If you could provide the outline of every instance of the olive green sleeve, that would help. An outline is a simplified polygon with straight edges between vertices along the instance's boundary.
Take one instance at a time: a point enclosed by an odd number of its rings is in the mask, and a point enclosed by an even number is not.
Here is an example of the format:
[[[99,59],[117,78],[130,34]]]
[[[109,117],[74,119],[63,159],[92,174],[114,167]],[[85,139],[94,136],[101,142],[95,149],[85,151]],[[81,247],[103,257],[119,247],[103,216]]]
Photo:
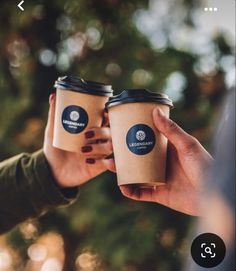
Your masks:
[[[62,205],[67,205],[77,198],[78,194],[78,188],[60,189],[56,184],[51,173],[49,166],[42,150],[41,150],[32,154],[28,154],[24,153],[11,158],[0,163],[0,233],[6,232],[25,219],[38,216],[55,207]]]

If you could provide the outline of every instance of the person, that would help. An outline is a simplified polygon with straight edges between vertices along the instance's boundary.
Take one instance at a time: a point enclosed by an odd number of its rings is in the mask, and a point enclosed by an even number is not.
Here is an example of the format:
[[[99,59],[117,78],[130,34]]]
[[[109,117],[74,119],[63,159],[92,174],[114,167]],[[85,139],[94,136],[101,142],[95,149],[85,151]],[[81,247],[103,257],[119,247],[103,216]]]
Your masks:
[[[104,159],[112,153],[112,146],[110,133],[110,129],[106,127],[107,117],[105,116],[105,121],[103,127],[99,128],[93,128],[84,133],[87,143],[78,153],[68,152],[52,147],[54,118],[56,95],[52,94],[49,100],[50,105],[47,125],[45,131],[43,149],[31,154],[24,153],[6,160],[0,163],[0,233],[4,233],[8,231],[18,224],[29,218],[38,216],[55,207],[72,203],[78,196],[79,189],[78,188],[81,184],[85,183],[108,169],[114,171],[115,167],[113,159]]]
[[[235,87],[229,91],[221,113],[222,117],[218,128],[215,134],[214,142],[215,158],[214,160],[195,138],[191,136],[184,131],[173,121],[165,117],[161,110],[157,109],[153,110],[153,120],[157,129],[167,137],[169,141],[169,145],[166,175],[167,173],[167,185],[154,188],[141,188],[131,185],[125,185],[120,187],[121,191],[125,196],[134,200],[155,202],[164,205],[177,211],[191,215],[196,215],[200,217],[194,231],[189,238],[189,244],[201,233],[212,233],[216,234],[222,238],[226,246],[226,256],[222,263],[213,269],[218,271],[231,270],[235,270],[236,265],[235,260],[235,192],[236,186],[235,181],[236,171],[235,164],[236,160],[235,155],[235,99],[236,101]],[[186,260],[185,270],[201,271],[206,270],[195,263],[189,256]]]

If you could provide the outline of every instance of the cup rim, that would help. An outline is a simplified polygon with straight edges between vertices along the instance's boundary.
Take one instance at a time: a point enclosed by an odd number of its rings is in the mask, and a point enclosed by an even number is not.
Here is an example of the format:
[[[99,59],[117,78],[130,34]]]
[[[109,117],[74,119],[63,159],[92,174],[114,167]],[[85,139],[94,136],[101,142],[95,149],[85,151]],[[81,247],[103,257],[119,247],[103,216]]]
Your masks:
[[[152,103],[158,103],[169,106],[171,108],[173,108],[173,103],[171,99],[169,99],[168,95],[162,93],[152,92],[146,89],[125,89],[127,90],[123,90],[120,94],[110,97],[108,102],[105,105],[106,112],[110,108],[114,106],[120,105],[128,103],[135,103],[139,102],[147,103],[145,102]]]
[[[55,82],[54,87],[60,89],[65,90],[69,90],[81,93],[93,95],[102,96],[112,96],[113,90],[112,91],[112,86],[107,84],[102,83],[89,80],[85,80],[77,76],[63,76],[58,78]]]

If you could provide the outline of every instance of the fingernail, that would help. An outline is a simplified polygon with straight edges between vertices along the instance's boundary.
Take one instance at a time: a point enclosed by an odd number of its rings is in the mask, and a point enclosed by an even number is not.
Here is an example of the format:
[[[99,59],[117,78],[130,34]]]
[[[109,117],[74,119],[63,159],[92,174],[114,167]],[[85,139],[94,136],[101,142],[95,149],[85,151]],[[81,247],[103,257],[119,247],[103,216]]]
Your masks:
[[[95,164],[95,159],[91,158],[87,158],[86,161],[86,163],[91,164]]]
[[[93,138],[95,135],[94,131],[88,131],[86,132],[85,133],[85,138],[88,139]]]
[[[160,108],[156,108],[157,114],[162,117],[165,117],[164,113]]]
[[[87,153],[92,151],[92,146],[83,146],[81,149],[81,150],[83,153]]]

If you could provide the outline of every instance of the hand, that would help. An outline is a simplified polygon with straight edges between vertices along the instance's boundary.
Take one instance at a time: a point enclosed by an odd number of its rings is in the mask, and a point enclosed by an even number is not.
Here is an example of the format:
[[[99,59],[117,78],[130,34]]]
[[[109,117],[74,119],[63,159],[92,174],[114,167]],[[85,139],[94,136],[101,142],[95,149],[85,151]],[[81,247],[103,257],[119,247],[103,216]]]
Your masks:
[[[55,109],[56,94],[51,94],[49,101],[50,106],[49,110],[47,128],[46,126],[43,150],[47,160],[51,168],[54,177],[58,185],[62,187],[72,187],[80,185],[84,183],[107,170],[115,171],[114,159],[104,159],[112,153],[112,147],[110,131],[109,127],[93,128],[83,134],[89,143],[81,149],[81,153],[77,153],[69,152],[53,147],[52,143],[53,139],[53,133]],[[84,156],[81,155],[83,152]]]
[[[185,132],[174,122],[166,117],[160,109],[156,108],[153,112],[153,120],[156,127],[159,131],[167,137],[169,141],[168,146],[166,177],[166,185],[153,188],[139,188],[134,185],[125,185],[120,187],[122,193],[128,197],[135,200],[156,202],[178,211],[188,214],[195,215],[199,215],[200,203],[200,196],[204,188],[207,178],[206,173],[213,159],[210,155],[195,138]]]

